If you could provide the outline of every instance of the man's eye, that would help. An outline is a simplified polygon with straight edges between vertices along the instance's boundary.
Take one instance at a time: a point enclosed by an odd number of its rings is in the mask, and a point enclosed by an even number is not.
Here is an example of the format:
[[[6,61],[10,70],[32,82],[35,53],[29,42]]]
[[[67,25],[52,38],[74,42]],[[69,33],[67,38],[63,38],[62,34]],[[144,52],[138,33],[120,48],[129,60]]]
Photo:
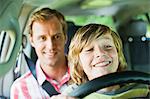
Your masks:
[[[61,35],[55,35],[54,38],[56,39],[60,39],[61,37]]]
[[[46,37],[44,36],[42,36],[41,35],[40,40],[45,41],[46,39]]]

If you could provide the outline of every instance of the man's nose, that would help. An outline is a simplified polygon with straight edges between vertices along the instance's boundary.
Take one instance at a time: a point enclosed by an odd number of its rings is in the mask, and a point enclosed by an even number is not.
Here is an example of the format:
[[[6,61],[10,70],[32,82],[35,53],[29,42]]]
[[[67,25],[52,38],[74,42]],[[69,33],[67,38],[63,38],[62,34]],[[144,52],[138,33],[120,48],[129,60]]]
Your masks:
[[[47,40],[47,47],[52,48],[54,48],[54,44],[55,45],[53,40],[50,38]]]

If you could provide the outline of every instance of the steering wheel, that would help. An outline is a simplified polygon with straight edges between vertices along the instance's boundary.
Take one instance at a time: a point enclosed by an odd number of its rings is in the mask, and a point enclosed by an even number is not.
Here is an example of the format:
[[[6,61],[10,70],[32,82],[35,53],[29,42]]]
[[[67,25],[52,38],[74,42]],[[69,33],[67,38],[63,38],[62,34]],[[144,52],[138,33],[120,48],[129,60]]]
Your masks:
[[[130,83],[139,83],[146,84],[150,85],[150,74],[142,72],[136,71],[125,71],[123,72],[117,72],[108,74],[98,78],[92,80],[87,82],[87,83],[81,85],[69,94],[69,96],[73,96],[75,97],[82,98],[88,95],[93,92],[95,92],[103,88],[119,84]]]

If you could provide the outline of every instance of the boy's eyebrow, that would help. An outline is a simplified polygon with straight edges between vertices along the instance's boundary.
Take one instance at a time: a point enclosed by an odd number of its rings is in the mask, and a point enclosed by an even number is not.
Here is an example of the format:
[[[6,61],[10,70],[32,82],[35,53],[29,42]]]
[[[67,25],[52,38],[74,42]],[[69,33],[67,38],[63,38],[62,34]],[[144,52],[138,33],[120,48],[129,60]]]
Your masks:
[[[105,36],[101,38],[97,38],[100,39],[112,40],[112,38],[111,38],[107,36],[108,37]]]

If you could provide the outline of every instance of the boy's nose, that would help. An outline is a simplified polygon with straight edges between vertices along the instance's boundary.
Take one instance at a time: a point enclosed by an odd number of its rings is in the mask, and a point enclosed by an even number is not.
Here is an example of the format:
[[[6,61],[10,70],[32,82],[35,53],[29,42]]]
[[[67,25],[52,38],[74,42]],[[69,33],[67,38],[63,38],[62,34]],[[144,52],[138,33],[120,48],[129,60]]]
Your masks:
[[[106,53],[102,48],[98,47],[97,47],[95,51],[96,58],[100,57],[106,54]]]

